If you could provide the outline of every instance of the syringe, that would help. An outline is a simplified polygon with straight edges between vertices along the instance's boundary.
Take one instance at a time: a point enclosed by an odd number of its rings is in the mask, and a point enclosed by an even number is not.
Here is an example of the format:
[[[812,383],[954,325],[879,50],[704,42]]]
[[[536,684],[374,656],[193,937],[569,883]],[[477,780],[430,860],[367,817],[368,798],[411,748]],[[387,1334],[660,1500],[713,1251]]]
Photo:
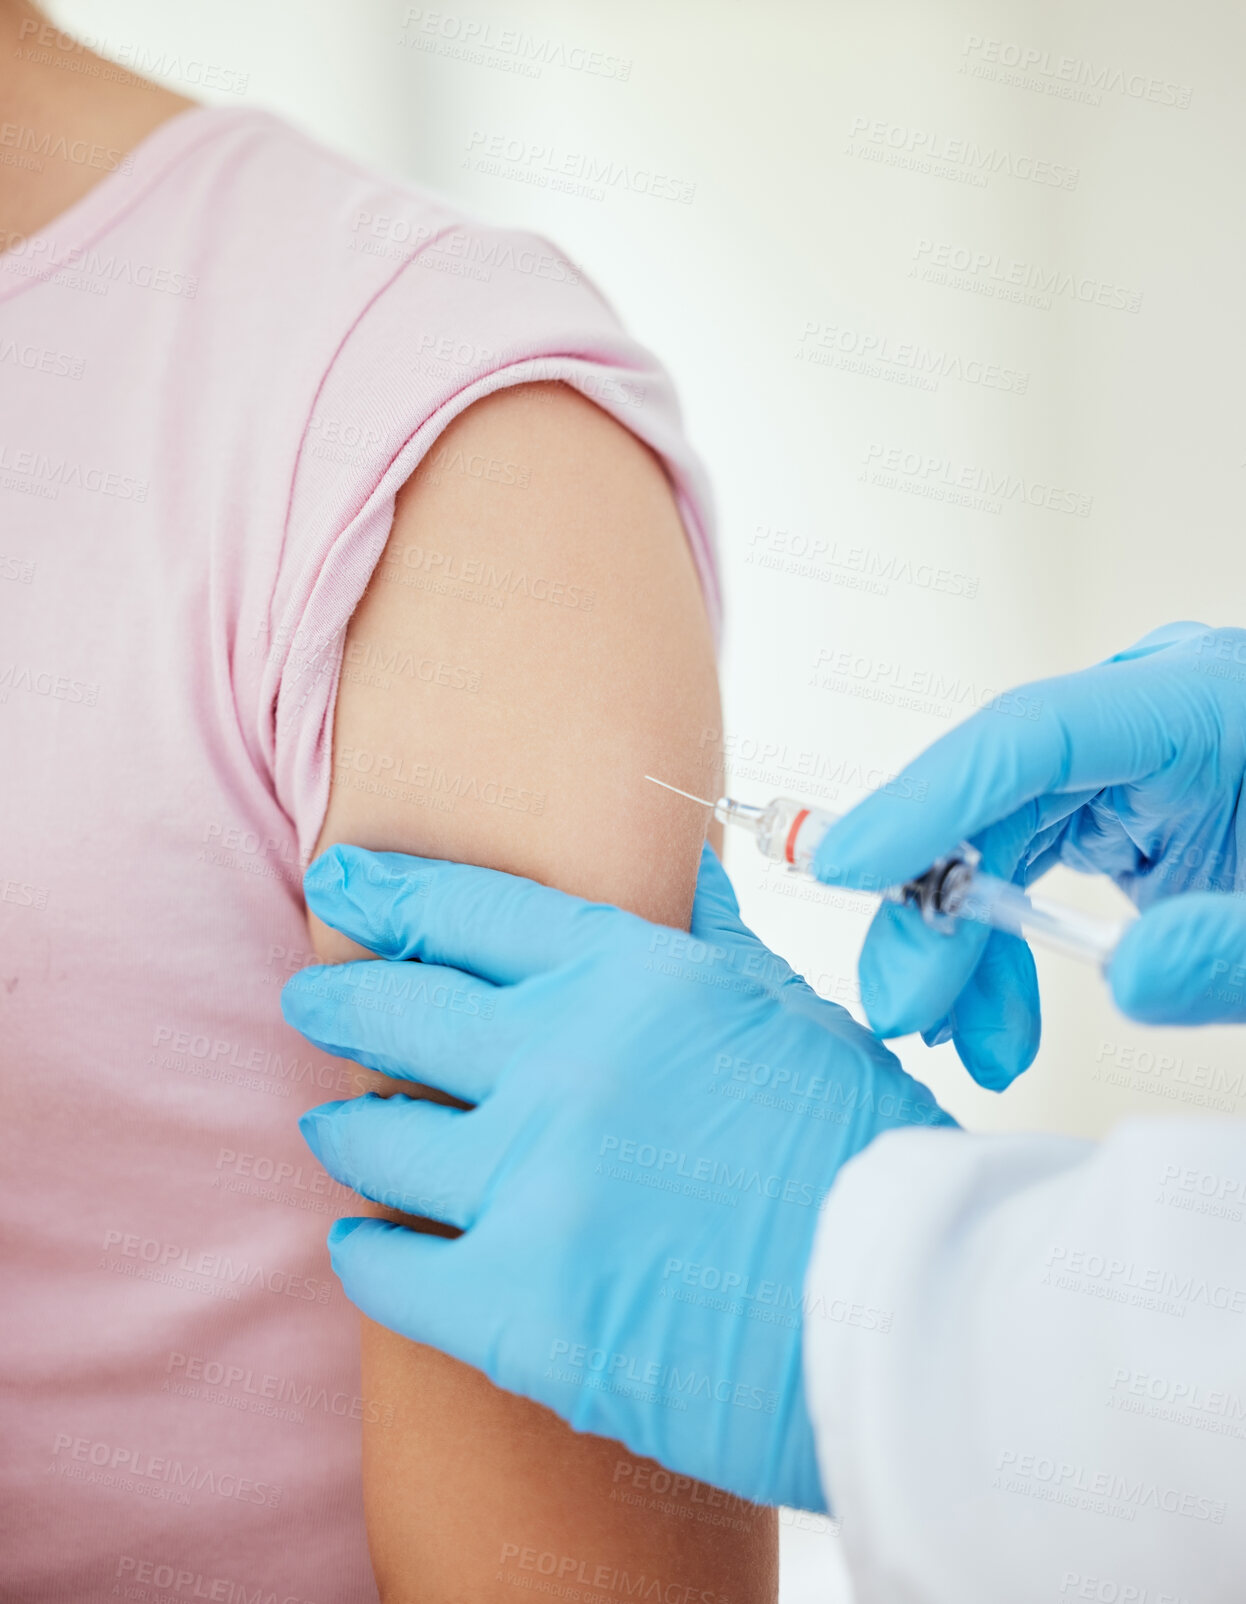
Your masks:
[[[1106,967],[1125,928],[1124,923],[1101,920],[1041,897],[978,868],[980,853],[969,843],[961,843],[953,852],[939,859],[920,876],[879,892],[884,899],[917,907],[931,926],[950,929],[953,920],[972,920]],[[710,809],[718,821],[750,830],[761,853],[771,861],[785,863],[795,872],[813,879],[812,865],[816,847],[838,816],[788,798],[777,798],[764,806],[754,806],[724,795],[713,803],[649,775],[644,778]]]

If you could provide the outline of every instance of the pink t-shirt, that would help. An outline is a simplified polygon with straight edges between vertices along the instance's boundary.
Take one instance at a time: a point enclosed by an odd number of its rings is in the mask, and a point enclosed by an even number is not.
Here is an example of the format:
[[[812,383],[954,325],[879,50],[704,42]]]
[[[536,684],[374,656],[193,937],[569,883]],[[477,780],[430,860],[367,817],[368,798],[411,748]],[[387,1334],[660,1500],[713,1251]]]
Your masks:
[[[493,389],[538,379],[566,380],[646,441],[665,459],[712,609],[716,598],[702,478],[683,440],[670,384],[572,263],[545,240],[484,228],[431,195],[360,170],[263,112],[192,109],[166,123],[40,236],[0,239],[0,1027],[4,1069],[0,1293],[0,1594],[24,1603],[204,1599],[243,1604],[356,1604],[376,1597],[365,1548],[359,1475],[361,1420],[387,1422],[390,1400],[359,1397],[357,1317],[329,1272],[324,1232],[353,1202],[314,1164],[295,1127],[306,1107],[355,1091],[354,1066],[321,1055],[281,1022],[279,987],[310,955],[299,876],[325,815],[342,634],[386,541],[397,490],[456,413]],[[500,565],[471,578],[481,593],[535,582]],[[414,584],[447,583],[432,552],[410,574]]]

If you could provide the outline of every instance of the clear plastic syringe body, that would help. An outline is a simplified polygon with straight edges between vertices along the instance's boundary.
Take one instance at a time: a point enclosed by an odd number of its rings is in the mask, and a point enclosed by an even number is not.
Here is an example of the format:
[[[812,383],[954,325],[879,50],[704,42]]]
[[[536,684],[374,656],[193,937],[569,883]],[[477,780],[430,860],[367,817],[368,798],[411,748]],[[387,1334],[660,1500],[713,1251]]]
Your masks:
[[[1029,893],[1025,889],[980,870],[978,850],[964,842],[921,875],[900,885],[877,889],[884,899],[918,907],[927,922],[937,927],[949,927],[953,920],[972,920],[1105,967],[1125,929],[1122,923],[1101,920]],[[724,796],[714,804],[714,814],[721,822],[749,829],[764,857],[812,878],[814,854],[823,836],[839,816],[792,799],[777,798],[764,806],[752,806]]]

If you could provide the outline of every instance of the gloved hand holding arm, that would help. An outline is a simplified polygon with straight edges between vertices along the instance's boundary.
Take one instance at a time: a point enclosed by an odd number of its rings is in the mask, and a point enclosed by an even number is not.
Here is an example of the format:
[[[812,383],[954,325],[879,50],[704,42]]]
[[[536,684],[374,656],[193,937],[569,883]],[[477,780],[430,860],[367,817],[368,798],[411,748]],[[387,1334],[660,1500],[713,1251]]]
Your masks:
[[[466,1228],[450,1243],[373,1221],[339,1223],[330,1235],[335,1266],[350,1296],[380,1321],[459,1356],[587,1429],[750,1498],[816,1507],[833,1498],[860,1604],[1045,1604],[1078,1597],[1236,1604],[1245,1567],[1246,1283],[1240,1238],[1246,1211],[1246,1148],[1239,1123],[1184,1119],[1128,1123],[1099,1146],[1052,1136],[974,1137],[957,1130],[876,1041],[812,993],[741,925],[722,872],[706,859],[690,937],[493,872],[337,849],[309,873],[308,900],[321,916],[386,958],[297,976],[284,994],[288,1018],[319,1044],[386,1071],[439,1085],[480,1106],[463,1113],[397,1098],[328,1105],[305,1118],[309,1139],[336,1177],[368,1194]],[[1067,680],[1036,687],[1041,715],[1011,738],[1005,711],[986,713],[953,735],[955,762],[921,758],[929,813],[873,798],[829,838],[850,878],[902,880],[973,831],[993,872],[1039,874],[1051,855],[1113,871],[1147,911],[1121,946],[1111,976],[1123,1003],[1141,1010],[1145,997],[1122,984],[1135,960],[1163,1009],[1233,1006],[1204,996],[1206,966],[1237,964],[1238,897],[1190,885],[1235,886],[1243,720],[1222,664],[1246,657],[1246,634],[1223,632],[1171,647],[1151,643],[1089,675],[1085,701]],[[895,1003],[938,1023],[952,1009],[961,1053],[984,1081],[1023,1068],[1037,1041],[1037,1001],[1023,948],[964,930],[944,946],[900,922],[871,939],[895,966]],[[1181,911],[1156,948],[1148,929]]]
[[[285,1017],[319,1046],[389,1074],[432,1084],[476,1106],[467,1112],[395,1096],[328,1104],[303,1117],[304,1135],[332,1175],[366,1196],[463,1229],[457,1240],[423,1236],[377,1220],[338,1222],[330,1236],[333,1264],[348,1294],[370,1317],[478,1367],[500,1385],[544,1403],[579,1429],[620,1440],[636,1452],[755,1501],[825,1508],[801,1370],[804,1326],[826,1312],[806,1309],[804,1283],[821,1203],[842,1165],[888,1128],[954,1124],[876,1039],[812,991],[742,925],[727,876],[705,849],[690,935],[491,870],[338,847],[318,859],[305,880],[309,904],[319,917],[384,958],[300,972],[284,988]]]
[[[725,876],[707,853],[690,936],[493,871],[337,848],[309,872],[308,896],[320,915],[387,958],[298,974],[284,992],[288,1017],[322,1046],[388,1072],[437,1084],[478,1106],[467,1113],[398,1097],[328,1105],[304,1117],[309,1140],[336,1178],[366,1194],[465,1228],[452,1242],[375,1221],[340,1221],[330,1233],[334,1266],[352,1300],[379,1321],[461,1358],[592,1432],[753,1500],[835,1508],[860,1604],[1054,1604],[1079,1597],[1236,1604],[1245,1570],[1246,1283],[1240,1239],[1246,1214],[1246,1145],[1237,1122],[1178,1119],[1125,1126],[1101,1146],[1053,1136],[976,1137],[955,1129],[878,1042],[814,994],[740,924]]]
[[[1246,886],[1246,816],[1241,805],[1246,769],[1246,632],[1177,623],[1154,632],[1128,650],[1089,670],[1032,684],[999,699],[933,744],[902,772],[903,783],[868,798],[826,833],[813,868],[824,882],[873,888],[906,880],[967,837],[981,849],[984,870],[1029,886],[1057,862],[1110,876],[1144,912],[1123,937],[1107,973],[1118,1007],[1140,1021],[1192,1024],[1246,1019],[1246,896],[1232,895]],[[922,1031],[929,1043],[950,1038],[978,1082],[1000,1090],[1032,1062],[1039,1040],[1039,1001],[1033,961],[1023,941],[965,923],[948,935],[930,929],[912,909],[884,903],[872,926],[861,957],[862,988],[873,1025],[883,1037]]]

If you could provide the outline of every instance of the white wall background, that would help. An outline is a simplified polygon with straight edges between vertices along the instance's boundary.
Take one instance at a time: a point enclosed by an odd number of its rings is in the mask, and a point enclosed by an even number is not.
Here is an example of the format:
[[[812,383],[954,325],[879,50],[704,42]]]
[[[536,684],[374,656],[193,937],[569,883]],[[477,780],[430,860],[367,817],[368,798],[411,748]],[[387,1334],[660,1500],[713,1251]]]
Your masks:
[[[889,773],[993,690],[1102,657],[1168,618],[1246,623],[1240,513],[1246,434],[1236,376],[1242,351],[1244,214],[1238,185],[1246,117],[1240,86],[1246,14],[1228,0],[1173,7],[1155,0],[871,0],[590,0],[528,0],[516,7],[452,0],[448,11],[377,0],[58,0],[56,19],[147,74],[208,101],[264,105],[359,158],[440,188],[491,219],[546,231],[582,263],[673,371],[718,492],[729,619],[722,669],[730,779],[749,801],[786,791],[850,805],[870,771]],[[1098,1134],[1123,1113],[1178,1107],[1210,1084],[1224,1113],[1241,1113],[1239,1049],[1227,1032],[1152,1032],[1118,1019],[1096,977],[1063,959],[1038,956],[1047,1009],[1044,1048],[1034,1069],[1001,1098],[969,1085],[950,1049],[903,1043],[903,1056],[968,1124]],[[748,919],[828,994],[849,1001],[865,911],[785,896],[743,842],[728,857]],[[847,1598],[829,1524],[793,1517],[784,1524],[784,1601]],[[986,475],[1070,493],[1086,516],[987,493],[981,507],[932,498],[930,487]],[[1064,875],[1052,891],[1107,910],[1115,894]],[[551,174],[608,169],[586,196],[558,191]],[[900,470],[879,481],[881,453],[896,451]],[[914,384],[916,347],[937,364]]]

